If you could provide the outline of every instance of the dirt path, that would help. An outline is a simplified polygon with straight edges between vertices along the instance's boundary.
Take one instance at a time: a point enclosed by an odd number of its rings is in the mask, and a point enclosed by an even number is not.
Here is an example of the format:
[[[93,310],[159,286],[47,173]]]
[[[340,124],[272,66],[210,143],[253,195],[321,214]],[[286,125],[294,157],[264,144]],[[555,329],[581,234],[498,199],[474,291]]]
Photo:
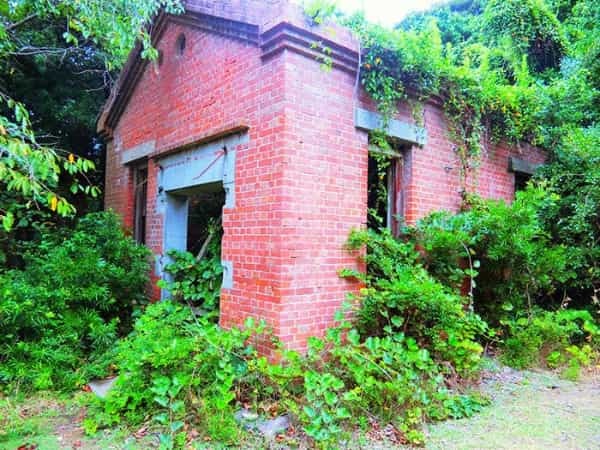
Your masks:
[[[430,426],[428,430],[429,438],[427,448],[438,449],[600,449],[600,373],[586,375],[583,380],[576,383],[563,380],[552,374],[545,372],[519,372],[505,368],[500,371],[489,375],[484,384],[484,389],[493,399],[492,404],[477,415],[469,419],[444,422]]]

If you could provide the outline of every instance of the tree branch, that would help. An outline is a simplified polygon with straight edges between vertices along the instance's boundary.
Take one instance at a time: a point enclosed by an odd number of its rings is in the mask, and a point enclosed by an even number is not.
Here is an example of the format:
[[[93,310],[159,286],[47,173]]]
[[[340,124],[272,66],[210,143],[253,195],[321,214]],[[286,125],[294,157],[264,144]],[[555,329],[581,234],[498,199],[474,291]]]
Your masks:
[[[7,27],[7,31],[11,31],[20,26],[37,17],[38,17],[37,13],[34,13],[27,16],[21,20],[12,24],[8,26]]]

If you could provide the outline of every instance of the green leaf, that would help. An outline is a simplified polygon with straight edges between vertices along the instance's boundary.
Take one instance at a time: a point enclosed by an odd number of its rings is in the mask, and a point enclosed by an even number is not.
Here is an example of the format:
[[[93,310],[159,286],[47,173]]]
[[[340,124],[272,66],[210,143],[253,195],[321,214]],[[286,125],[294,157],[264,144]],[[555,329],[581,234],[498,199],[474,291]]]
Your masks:
[[[172,422],[170,426],[170,429],[172,433],[176,433],[179,430],[184,427],[184,422],[182,421],[174,421],[176,422]]]
[[[165,397],[155,396],[154,399],[155,402],[164,407],[168,407],[168,402],[169,404],[168,398]]]
[[[9,212],[6,212],[2,219],[2,223],[3,227],[6,232],[10,232],[13,226],[14,222],[14,217],[13,213]]]
[[[357,330],[353,328],[348,332],[347,337],[348,341],[355,346],[359,344],[360,340],[360,336]]]

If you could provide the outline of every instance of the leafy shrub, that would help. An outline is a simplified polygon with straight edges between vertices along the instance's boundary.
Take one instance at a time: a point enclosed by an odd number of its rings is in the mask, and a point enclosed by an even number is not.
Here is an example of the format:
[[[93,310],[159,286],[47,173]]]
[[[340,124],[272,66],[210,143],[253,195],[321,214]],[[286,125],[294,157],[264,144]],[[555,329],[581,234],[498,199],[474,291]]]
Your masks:
[[[540,211],[544,208],[550,208],[558,199],[543,186],[530,185],[527,190],[517,193],[515,201],[510,205],[502,201],[471,199],[471,209],[458,214],[435,213],[419,222],[410,232],[419,246],[425,250],[423,257],[426,266],[437,279],[457,287],[462,277],[471,276],[475,308],[490,324],[495,325],[502,319],[531,308],[537,303],[543,305],[558,286],[574,278],[575,274],[568,266],[572,251],[564,245],[554,245],[540,218]]]
[[[171,295],[175,299],[189,302],[207,312],[218,310],[223,271],[220,252],[220,240],[213,240],[209,245],[206,255],[199,260],[191,253],[174,250],[167,253],[173,261],[164,268],[171,277],[171,281],[159,280],[159,286],[167,290]]]
[[[592,316],[588,311],[564,309],[555,312],[545,311],[538,311],[530,318],[525,317],[505,322],[507,337],[504,342],[501,358],[505,363],[517,368],[527,368],[543,363],[552,368],[568,364],[567,373],[569,378],[577,378],[581,365],[589,365],[592,359],[593,347],[597,349],[600,342],[600,328],[596,325]]]
[[[578,275],[561,286],[572,300],[575,307],[586,308],[593,306],[599,310],[598,292],[600,293],[600,244],[600,169],[600,126],[577,130],[568,130],[564,135],[563,143],[558,149],[552,163],[544,167],[541,175],[549,179],[550,186],[557,199],[553,205],[540,209],[541,221],[553,240],[568,246],[571,251],[568,267]]]
[[[365,285],[360,297],[361,306],[358,315],[358,326],[364,336],[380,336],[393,333],[402,333],[418,342],[420,347],[428,349],[436,361],[448,362],[461,375],[467,375],[477,368],[482,349],[476,339],[486,331],[486,324],[475,314],[470,311],[468,299],[455,294],[449,289],[429,275],[425,269],[418,261],[420,257],[412,244],[396,240],[386,229],[379,233],[369,231],[353,232],[349,241],[350,247],[356,249],[366,245],[366,254],[367,272],[366,276],[359,273],[344,273],[364,279]]]
[[[254,355],[254,350],[245,343],[255,329],[250,324],[247,331],[220,329],[208,315],[195,317],[190,308],[170,301],[165,301],[148,306],[136,323],[132,334],[120,342],[115,361],[121,375],[105,400],[97,400],[94,414],[85,423],[88,432],[94,432],[98,427],[115,425],[123,421],[130,424],[138,424],[151,417],[165,432],[161,439],[167,446],[185,439],[183,423],[191,423],[214,439],[226,443],[235,442],[239,431],[233,415],[235,394],[234,385],[246,370],[246,359]]]
[[[129,330],[132,313],[146,302],[145,290],[148,282],[149,252],[125,235],[116,216],[110,213],[97,213],[82,217],[73,231],[64,229],[44,234],[38,245],[30,249],[24,256],[26,264],[24,270],[11,270],[0,274],[0,380],[6,383],[39,389],[56,388],[73,388],[86,382],[89,377],[105,373],[110,357],[105,354],[122,334]]]

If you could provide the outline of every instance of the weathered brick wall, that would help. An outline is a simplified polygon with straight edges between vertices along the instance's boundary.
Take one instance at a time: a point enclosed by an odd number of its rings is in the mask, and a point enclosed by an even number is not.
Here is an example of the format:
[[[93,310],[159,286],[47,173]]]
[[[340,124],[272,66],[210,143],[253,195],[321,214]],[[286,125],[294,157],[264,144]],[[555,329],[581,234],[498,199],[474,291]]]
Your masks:
[[[106,185],[106,207],[116,209],[131,226],[133,211],[131,169],[121,164],[121,153],[146,142],[155,141],[155,155],[238,124],[246,124],[249,130],[249,143],[236,148],[236,179],[235,208],[224,210],[222,259],[233,262],[234,272],[233,288],[222,292],[221,323],[227,326],[242,323],[247,316],[266,318],[276,334],[294,346],[301,347],[308,334],[317,333],[329,324],[334,310],[352,286],[337,277],[336,270],[354,262],[341,249],[351,225],[360,226],[364,210],[362,196],[366,150],[346,138],[325,139],[318,147],[312,135],[307,133],[304,150],[299,142],[303,137],[301,130],[314,126],[313,117],[290,115],[295,101],[304,102],[298,84],[290,91],[285,84],[296,84],[298,79],[289,76],[290,61],[286,52],[262,61],[258,46],[170,23],[157,47],[163,52],[161,67],[148,65],[115,129],[108,157]],[[163,216],[157,209],[158,168],[153,159],[149,159],[147,244],[157,256],[162,254]],[[335,82],[320,71],[318,63],[299,56],[296,60],[312,68],[314,81],[321,77],[323,86],[334,86]],[[321,126],[320,136],[327,136],[334,120],[351,104],[339,94],[342,105],[329,113],[327,127]],[[184,57],[175,53],[176,38],[183,32],[187,38]],[[356,187],[344,188],[338,175],[340,168],[355,181]],[[347,114],[344,133],[356,134],[352,124],[352,114]],[[350,216],[343,227],[335,223],[337,213]],[[310,175],[316,164],[327,171]],[[316,158],[312,161],[302,154],[309,150]],[[343,162],[346,147],[351,158]],[[312,324],[301,335],[305,322]],[[313,96],[320,96],[318,90],[313,89]],[[302,304],[291,304],[296,300],[304,300]],[[310,211],[302,212],[305,203]],[[289,122],[301,118],[301,123]],[[330,156],[323,152],[330,148]]]
[[[304,349],[307,336],[322,334],[332,323],[333,316],[349,292],[356,292],[359,284],[339,278],[340,268],[363,268],[343,247],[351,229],[365,226],[367,205],[368,134],[354,127],[354,106],[375,107],[363,94],[355,96],[355,77],[348,65],[326,72],[315,58],[286,48],[264,57],[258,44],[170,22],[157,45],[163,56],[161,66],[151,63],[146,68],[116,126],[108,149],[105,206],[117,210],[131,227],[133,215],[133,186],[131,169],[121,163],[122,153],[147,142],[155,146],[148,163],[147,243],[156,255],[162,255],[164,217],[157,202],[159,169],[155,157],[233,128],[247,127],[250,141],[236,149],[235,208],[224,208],[222,257],[233,264],[233,288],[222,291],[221,323],[226,326],[242,323],[249,315],[267,320],[277,335],[291,348]],[[424,111],[428,138],[425,147],[414,147],[407,152],[403,190],[406,220],[412,222],[435,209],[457,210],[460,202],[459,169],[440,107],[429,103]],[[484,153],[477,190],[486,197],[512,199],[515,176],[508,171],[508,157],[519,153],[502,145],[491,147]],[[197,8],[222,8],[231,17],[243,20],[245,12],[234,15],[237,3],[252,4],[252,0],[228,2],[195,2]],[[533,162],[542,162],[543,154],[530,148],[518,157]],[[177,55],[176,40],[182,32],[187,37],[184,55]],[[413,120],[409,109],[405,104],[397,117],[406,121]],[[352,41],[341,33],[338,41],[353,52]]]
[[[332,324],[334,315],[349,292],[355,290],[356,285],[340,278],[337,272],[342,268],[357,268],[357,258],[344,249],[350,230],[363,226],[366,218],[368,144],[366,134],[356,129],[352,112],[355,76],[340,70],[324,71],[318,61],[292,52],[285,54],[285,149],[284,182],[285,201],[283,229],[284,241],[282,249],[285,257],[282,264],[285,287],[282,292],[282,338],[297,348],[303,348],[307,337],[320,334]]]
[[[455,151],[455,145],[449,138],[448,129],[442,106],[436,100],[425,104],[423,120],[428,135],[424,146],[413,146],[404,154],[403,189],[403,212],[405,222],[412,224],[432,211],[441,210],[456,212],[460,209],[462,189],[460,170],[460,161]],[[504,142],[496,143],[487,142],[482,145],[482,151],[478,168],[471,171],[467,178],[467,188],[469,192],[476,193],[486,198],[510,201],[514,198],[515,176],[509,169],[509,158],[515,157],[534,164],[542,164],[546,158],[545,152],[535,147],[525,144],[519,148],[508,145]],[[415,123],[410,105],[406,102],[398,105],[399,111],[394,118],[411,123]],[[376,106],[363,91],[360,96],[360,106],[375,111]]]

